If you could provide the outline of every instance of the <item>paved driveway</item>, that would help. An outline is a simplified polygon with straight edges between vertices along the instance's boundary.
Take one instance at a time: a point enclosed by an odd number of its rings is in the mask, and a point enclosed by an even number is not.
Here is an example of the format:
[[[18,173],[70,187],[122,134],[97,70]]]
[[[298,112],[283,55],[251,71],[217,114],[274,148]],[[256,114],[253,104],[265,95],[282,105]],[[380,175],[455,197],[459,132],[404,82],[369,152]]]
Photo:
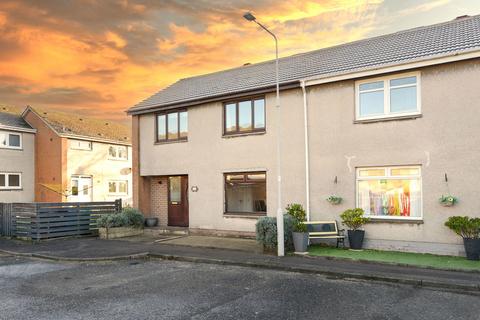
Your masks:
[[[155,260],[143,261],[123,261],[96,263],[61,263],[0,256],[0,319],[228,319],[436,319],[480,319],[480,296],[427,290],[408,286],[327,279],[321,276],[237,267]]]

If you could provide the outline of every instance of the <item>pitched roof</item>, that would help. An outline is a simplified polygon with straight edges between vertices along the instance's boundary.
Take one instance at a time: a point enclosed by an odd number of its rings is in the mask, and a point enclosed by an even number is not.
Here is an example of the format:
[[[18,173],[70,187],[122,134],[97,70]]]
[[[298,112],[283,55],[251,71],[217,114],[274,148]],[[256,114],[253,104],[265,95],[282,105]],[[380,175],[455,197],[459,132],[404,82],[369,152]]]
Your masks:
[[[26,130],[31,131],[32,127],[23,119],[21,115],[22,109],[17,107],[8,106],[0,105],[0,127],[8,127],[15,128],[21,130]]]
[[[31,110],[43,119],[58,135],[70,137],[90,139],[100,141],[107,141],[116,142],[122,144],[131,144],[131,129],[126,125],[116,122],[93,118],[89,118],[78,114],[60,112],[36,107],[34,108],[30,106],[24,111]]]
[[[297,83],[302,79],[317,76],[331,76],[372,69],[381,66],[388,66],[445,56],[449,56],[474,50],[480,50],[480,15],[470,17],[466,16],[447,22],[408,30],[313,51],[279,59],[280,72],[279,76],[281,84]],[[167,87],[129,109],[130,114],[144,110],[178,105],[209,98],[224,96],[266,88],[272,88],[275,83],[275,60],[264,62],[199,76],[183,79]]]

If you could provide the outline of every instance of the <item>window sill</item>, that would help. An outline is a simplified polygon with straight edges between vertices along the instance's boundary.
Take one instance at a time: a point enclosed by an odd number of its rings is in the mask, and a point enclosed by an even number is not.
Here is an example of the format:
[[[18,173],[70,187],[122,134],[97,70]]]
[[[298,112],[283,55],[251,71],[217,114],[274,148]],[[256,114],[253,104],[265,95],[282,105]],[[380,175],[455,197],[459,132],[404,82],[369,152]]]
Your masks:
[[[252,219],[256,219],[267,216],[265,215],[267,214],[261,214],[251,213],[252,214],[245,213],[224,213],[223,216],[225,218],[237,218]]]
[[[115,161],[121,161],[125,162],[129,160],[128,159],[120,158],[108,158],[108,160]]]
[[[401,219],[390,218],[392,219],[386,218],[378,218],[370,217],[370,219],[369,223],[382,223],[409,224],[422,224],[424,223],[423,219],[411,219],[407,218]]]
[[[154,142],[154,145],[163,145],[168,144],[183,143],[188,142],[188,139],[181,139],[177,140],[173,140],[161,141]]]
[[[227,138],[225,139],[231,138],[247,136],[258,135],[262,135],[266,134],[266,131],[264,130],[262,131],[257,131],[241,133],[225,134],[222,135],[222,138]]]
[[[23,151],[23,148],[21,147],[0,147],[0,149],[5,150],[12,150],[19,151]]]
[[[410,115],[396,116],[379,118],[363,119],[354,120],[353,123],[356,124],[362,124],[380,122],[393,121],[406,120],[410,120],[420,118],[422,117],[422,114],[412,114],[414,115]]]
[[[23,191],[23,188],[0,188],[0,192],[3,191]]]

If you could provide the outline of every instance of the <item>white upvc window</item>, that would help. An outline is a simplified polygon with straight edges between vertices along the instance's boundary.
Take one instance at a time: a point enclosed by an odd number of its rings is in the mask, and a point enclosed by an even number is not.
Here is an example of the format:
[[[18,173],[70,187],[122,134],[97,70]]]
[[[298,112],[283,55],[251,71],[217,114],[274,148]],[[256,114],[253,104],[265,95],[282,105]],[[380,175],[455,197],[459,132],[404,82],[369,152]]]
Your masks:
[[[0,172],[0,190],[11,189],[21,189],[22,187],[21,180],[21,173]]]
[[[128,193],[128,181],[124,180],[112,180],[108,182],[108,190],[109,194],[120,195],[127,195]]]
[[[111,145],[110,147],[109,145],[108,157],[109,159],[114,160],[127,160],[128,158],[128,150],[127,146],[115,145]]]
[[[16,133],[4,131],[0,131],[0,148],[15,149],[21,149],[22,147],[22,136],[20,133]]]
[[[357,81],[356,84],[356,120],[364,120],[389,118],[421,114],[421,97],[420,72],[413,72]]]
[[[362,208],[365,212],[366,216],[377,219],[395,219],[422,220],[422,199],[421,170],[421,166],[396,166],[394,167],[373,167],[357,168],[356,176],[357,190],[356,204],[358,208]]]
[[[70,149],[79,150],[92,150],[92,143],[91,141],[77,140],[69,139]]]

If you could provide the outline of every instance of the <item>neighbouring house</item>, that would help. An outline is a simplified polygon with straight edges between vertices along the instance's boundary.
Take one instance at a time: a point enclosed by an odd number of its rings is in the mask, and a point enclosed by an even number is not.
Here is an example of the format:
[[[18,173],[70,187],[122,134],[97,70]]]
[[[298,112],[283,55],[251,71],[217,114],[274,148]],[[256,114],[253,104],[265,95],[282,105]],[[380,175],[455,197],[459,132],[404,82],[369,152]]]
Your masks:
[[[57,112],[29,107],[24,110],[22,117],[30,126],[36,130],[35,141],[35,202],[64,202],[111,201],[121,198],[125,204],[131,204],[132,190],[132,153],[129,127],[115,122],[98,119],[88,118],[77,114]]]
[[[0,202],[30,202],[34,200],[34,182],[35,176],[34,169],[35,133],[37,131],[24,121],[17,109],[6,106],[0,106]]]
[[[258,216],[276,216],[277,186],[277,159],[276,154],[277,126],[281,128],[282,207],[295,201],[306,206],[310,220],[339,220],[339,214],[348,208],[361,207],[372,220],[366,227],[366,247],[459,255],[463,250],[461,239],[443,225],[451,215],[480,216],[480,198],[476,189],[480,176],[480,16],[464,16],[454,20],[286,57],[280,59],[281,119],[275,108],[275,60],[180,80],[129,109],[133,126],[133,202],[148,215],[159,217],[161,225],[189,227],[191,231],[252,234]],[[442,207],[438,199],[447,193],[458,197],[459,203],[452,207]],[[343,197],[343,203],[334,206],[325,200],[332,195]]]

